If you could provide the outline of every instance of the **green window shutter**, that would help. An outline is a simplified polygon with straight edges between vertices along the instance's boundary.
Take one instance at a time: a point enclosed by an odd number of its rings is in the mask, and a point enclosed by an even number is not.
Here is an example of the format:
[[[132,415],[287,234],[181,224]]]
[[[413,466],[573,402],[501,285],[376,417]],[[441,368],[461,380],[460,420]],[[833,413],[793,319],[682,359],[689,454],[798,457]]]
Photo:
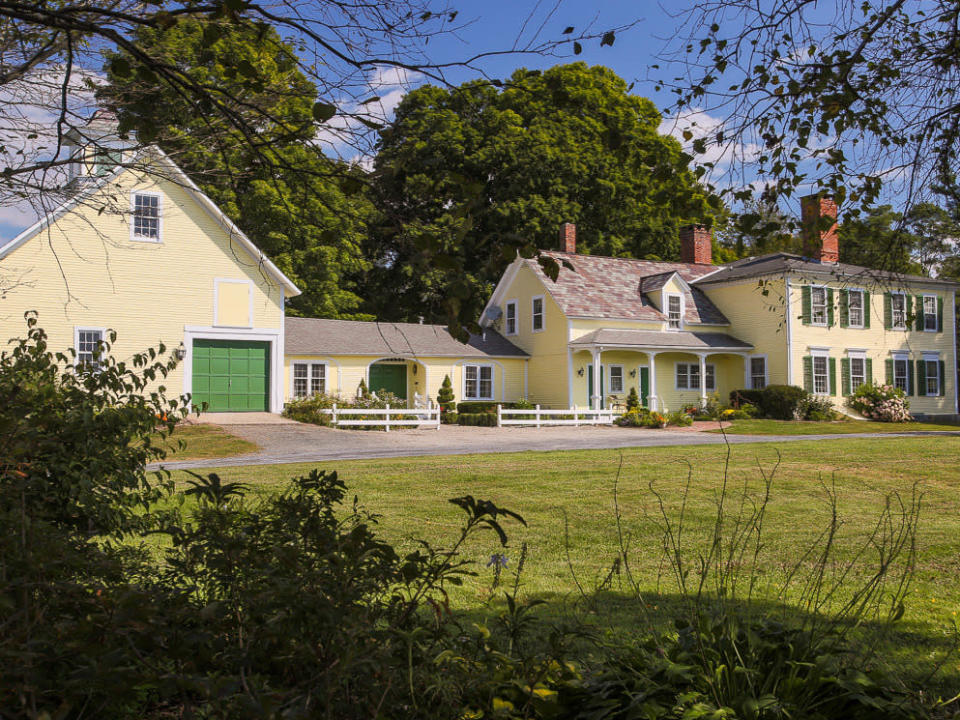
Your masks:
[[[804,325],[810,325],[812,322],[812,312],[811,289],[810,285],[804,285],[802,288],[802,321]]]
[[[926,366],[924,360],[921,359],[916,361],[917,395],[919,396],[926,395]]]
[[[915,321],[915,329],[919,331],[924,331],[924,305],[922,296],[915,296],[915,300],[914,304],[916,316]]]
[[[828,362],[829,366],[829,379],[830,385],[829,390],[829,394],[836,395],[838,390],[836,380],[836,359],[831,357]]]
[[[827,326],[831,328],[834,324],[834,290],[831,288],[827,288]]]
[[[913,365],[908,359],[906,363],[907,377],[907,395],[912,397],[915,393],[915,389],[914,384],[915,374],[913,370]]]
[[[904,303],[906,320],[905,324],[905,328],[909,329],[911,323],[912,311],[912,296],[904,293]]]
[[[865,381],[869,384],[873,385],[873,380],[872,359],[868,357],[865,361]]]
[[[812,356],[805,356],[803,359],[803,375],[804,389],[808,392],[813,393],[813,360]]]
[[[939,396],[943,397],[946,393],[945,392],[946,379],[945,370],[945,361],[940,359],[939,364]]]
[[[937,298],[937,332],[943,332],[943,299],[940,295]]]
[[[840,319],[839,323],[840,327],[844,328],[848,327],[849,313],[849,292],[845,289],[841,289],[839,297],[839,305]]]
[[[889,358],[885,360],[885,384],[892,386],[894,383],[894,374],[893,359]]]
[[[841,383],[842,395],[846,396],[850,395],[851,391],[850,358],[841,358]]]
[[[885,329],[892,329],[892,305],[891,294],[888,292],[884,294],[884,324]]]
[[[871,314],[870,295],[869,291],[863,291],[863,323],[865,329],[870,329]]]

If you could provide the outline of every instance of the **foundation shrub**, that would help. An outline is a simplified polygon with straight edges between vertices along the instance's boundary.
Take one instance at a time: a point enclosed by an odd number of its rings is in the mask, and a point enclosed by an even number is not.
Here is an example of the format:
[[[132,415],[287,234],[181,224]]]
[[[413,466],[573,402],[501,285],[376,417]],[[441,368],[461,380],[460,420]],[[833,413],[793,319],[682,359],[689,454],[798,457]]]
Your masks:
[[[847,405],[868,419],[884,422],[907,422],[913,419],[909,411],[909,403],[903,390],[894,386],[888,385],[863,384],[857,388],[847,400]]]
[[[458,424],[465,426],[497,427],[497,418],[495,410],[493,413],[489,412],[476,412],[468,413],[460,412],[458,415]]]

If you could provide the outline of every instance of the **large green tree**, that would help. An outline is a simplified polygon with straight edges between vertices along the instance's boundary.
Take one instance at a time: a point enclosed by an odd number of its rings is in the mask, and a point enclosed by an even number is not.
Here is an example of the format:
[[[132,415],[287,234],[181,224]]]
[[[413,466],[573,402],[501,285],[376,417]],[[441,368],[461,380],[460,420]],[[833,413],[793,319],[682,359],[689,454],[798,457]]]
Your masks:
[[[225,112],[209,113],[202,103],[152,79],[143,68],[119,55],[110,56],[107,63],[110,84],[100,93],[103,100],[118,109],[122,125],[158,143],[304,292],[291,301],[292,313],[328,317],[353,317],[359,304],[357,282],[366,267],[361,245],[372,209],[359,182],[361,171],[327,159],[311,145],[315,131],[313,108],[317,90],[299,69],[293,49],[268,27],[188,19],[164,30],[142,29],[137,36],[138,45],[152,57],[178,63],[197,85],[218,88]],[[256,134],[243,130],[256,125]]]
[[[475,317],[498,277],[517,252],[531,257],[539,249],[556,249],[560,223],[576,222],[578,252],[644,258],[678,259],[678,226],[689,221],[711,221],[723,208],[696,183],[679,142],[658,132],[662,117],[650,101],[630,94],[628,84],[607,68],[576,63],[539,71],[519,69],[501,86],[477,81],[449,89],[428,85],[408,93],[397,109],[395,120],[382,130],[376,163],[375,195],[384,220],[375,238],[377,266],[371,275],[379,291],[371,310],[384,317],[409,320],[421,315],[433,320]]]
[[[913,257],[917,242],[916,238],[903,227],[903,215],[897,212],[889,205],[882,205],[871,209],[859,216],[850,218],[841,223],[838,230],[839,234],[840,261],[863,266],[869,268],[909,274],[923,274],[923,268]]]

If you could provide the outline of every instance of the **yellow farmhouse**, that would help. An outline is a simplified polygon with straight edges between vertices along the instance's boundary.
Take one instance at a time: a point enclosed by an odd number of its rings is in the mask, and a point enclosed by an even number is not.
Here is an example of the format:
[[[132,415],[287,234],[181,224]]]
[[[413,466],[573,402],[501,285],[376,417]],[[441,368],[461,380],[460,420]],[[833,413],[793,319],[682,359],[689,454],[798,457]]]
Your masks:
[[[956,283],[931,278],[896,275],[838,262],[836,206],[829,198],[812,197],[804,199],[805,256],[777,253],[713,267],[710,230],[700,225],[681,229],[681,263],[657,262],[576,254],[576,228],[567,222],[560,229],[562,251],[545,253],[562,265],[556,282],[548,278],[536,260],[517,258],[502,277],[485,310],[480,325],[497,330],[529,355],[529,401],[551,407],[605,407],[622,404],[631,387],[636,388],[643,404],[651,409],[672,410],[702,403],[715,392],[725,399],[731,390],[761,388],[769,384],[793,384],[833,400],[834,407],[843,410],[843,398],[865,382],[885,382],[904,389],[917,416],[958,414],[955,303]]]

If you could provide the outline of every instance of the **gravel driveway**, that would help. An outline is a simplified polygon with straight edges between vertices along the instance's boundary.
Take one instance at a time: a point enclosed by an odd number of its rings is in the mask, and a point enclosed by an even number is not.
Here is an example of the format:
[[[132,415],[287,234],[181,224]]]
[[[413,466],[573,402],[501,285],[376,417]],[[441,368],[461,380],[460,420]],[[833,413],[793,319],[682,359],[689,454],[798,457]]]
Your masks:
[[[696,428],[653,430],[610,426],[503,428],[467,427],[445,425],[438,429],[395,430],[390,432],[341,430],[306,424],[289,422],[281,424],[236,424],[219,423],[227,432],[259,445],[262,449],[257,453],[205,460],[191,460],[161,463],[167,470],[326,461],[331,460],[530,451],[605,449],[641,447],[722,444],[725,440],[721,434],[698,432],[709,427],[716,427],[715,423],[698,423]],[[881,438],[904,436],[892,433],[865,434],[768,436],[729,435],[729,441],[735,444],[801,441],[828,439]],[[911,432],[904,435],[938,435],[960,436],[960,432]]]

